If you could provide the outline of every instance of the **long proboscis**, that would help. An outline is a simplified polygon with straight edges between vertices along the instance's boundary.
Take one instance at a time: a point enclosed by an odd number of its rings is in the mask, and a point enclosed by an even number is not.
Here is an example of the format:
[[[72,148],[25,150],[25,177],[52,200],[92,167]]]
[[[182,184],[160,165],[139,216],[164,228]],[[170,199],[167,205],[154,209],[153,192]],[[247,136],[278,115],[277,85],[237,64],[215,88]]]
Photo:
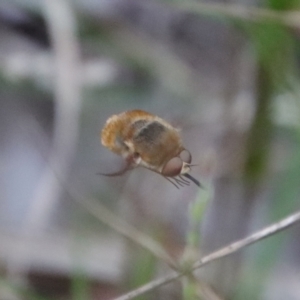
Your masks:
[[[202,186],[200,182],[188,173],[182,175],[184,176],[193,182],[199,187],[202,188]]]

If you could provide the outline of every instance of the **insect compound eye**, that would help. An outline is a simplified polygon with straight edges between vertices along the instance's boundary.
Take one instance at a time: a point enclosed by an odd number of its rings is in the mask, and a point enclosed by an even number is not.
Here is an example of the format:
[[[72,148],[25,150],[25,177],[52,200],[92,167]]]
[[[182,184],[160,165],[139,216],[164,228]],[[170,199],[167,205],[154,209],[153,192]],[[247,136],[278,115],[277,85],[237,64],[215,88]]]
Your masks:
[[[183,164],[183,163],[182,159],[178,157],[174,157],[166,163],[162,170],[162,175],[169,177],[174,177],[180,174]]]
[[[190,164],[192,160],[192,157],[189,151],[185,149],[186,150],[181,151],[179,155],[179,156],[182,161],[187,163]]]

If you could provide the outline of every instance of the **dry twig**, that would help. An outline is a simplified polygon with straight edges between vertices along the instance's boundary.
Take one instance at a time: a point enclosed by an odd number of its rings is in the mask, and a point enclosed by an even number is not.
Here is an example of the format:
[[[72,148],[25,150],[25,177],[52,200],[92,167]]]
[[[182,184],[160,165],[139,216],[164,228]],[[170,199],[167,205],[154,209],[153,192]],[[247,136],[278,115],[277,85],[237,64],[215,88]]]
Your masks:
[[[181,278],[187,274],[212,262],[223,257],[227,256],[244,248],[250,245],[286,229],[300,221],[300,211],[287,217],[278,222],[266,227],[263,229],[245,238],[233,243],[210,254],[197,261],[188,272],[176,273],[178,272],[173,272],[166,276],[160,279],[154,280],[124,295],[114,299],[115,300],[130,300],[136,297],[156,289],[161,286]]]

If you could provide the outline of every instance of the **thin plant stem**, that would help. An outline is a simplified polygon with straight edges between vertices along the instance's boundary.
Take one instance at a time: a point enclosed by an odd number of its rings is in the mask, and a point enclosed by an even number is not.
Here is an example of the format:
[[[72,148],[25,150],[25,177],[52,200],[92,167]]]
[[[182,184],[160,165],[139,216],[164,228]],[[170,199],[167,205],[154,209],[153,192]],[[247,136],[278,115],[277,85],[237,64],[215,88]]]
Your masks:
[[[124,295],[114,299],[115,300],[130,300],[136,297],[156,289],[164,285],[179,279],[188,274],[216,260],[227,256],[241,250],[246,247],[252,244],[269,237],[292,226],[296,224],[300,221],[300,211],[295,213],[252,234],[243,239],[241,239],[222,248],[206,256],[199,260],[193,265],[189,271],[179,273],[177,272],[173,272],[166,276],[162,278],[154,280]]]

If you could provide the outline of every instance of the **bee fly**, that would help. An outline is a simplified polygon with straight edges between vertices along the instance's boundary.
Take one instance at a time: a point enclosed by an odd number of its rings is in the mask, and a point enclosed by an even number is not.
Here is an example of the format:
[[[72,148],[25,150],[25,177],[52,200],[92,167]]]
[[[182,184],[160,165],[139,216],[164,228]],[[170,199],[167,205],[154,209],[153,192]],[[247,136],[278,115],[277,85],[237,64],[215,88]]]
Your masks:
[[[179,131],[163,119],[141,110],[134,110],[124,112],[120,114],[111,116],[107,121],[101,133],[101,140],[102,144],[113,152],[125,158],[126,164],[124,168],[114,173],[101,174],[107,176],[118,176],[136,167],[141,166],[160,174],[178,188],[180,186],[189,185],[191,181],[200,187],[201,183],[189,174],[193,165],[191,163],[192,157],[189,151],[183,147]]]

